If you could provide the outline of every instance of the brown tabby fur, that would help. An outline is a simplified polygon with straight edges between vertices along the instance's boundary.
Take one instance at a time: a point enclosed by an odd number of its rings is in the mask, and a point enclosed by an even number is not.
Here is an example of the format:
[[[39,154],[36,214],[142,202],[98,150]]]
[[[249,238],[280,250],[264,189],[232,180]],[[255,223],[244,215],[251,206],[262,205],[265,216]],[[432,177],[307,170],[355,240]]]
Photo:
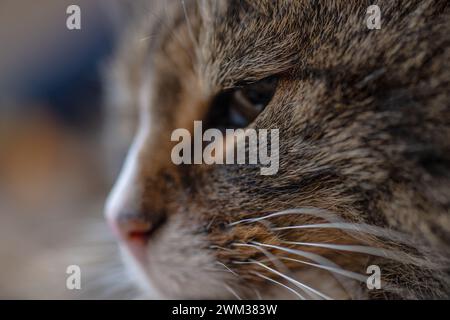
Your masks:
[[[222,280],[242,297],[254,298],[254,289],[263,291],[274,285],[258,276],[255,272],[282,282],[280,277],[256,264],[241,262],[262,261],[275,270],[279,264],[270,261],[260,249],[235,245],[255,242],[276,245],[320,254],[345,269],[364,274],[368,265],[380,265],[382,275],[382,289],[368,291],[364,282],[346,296],[352,298],[448,298],[450,294],[449,268],[450,248],[450,6],[447,0],[373,0],[286,1],[249,0],[233,1],[164,1],[157,12],[142,11],[127,35],[112,67],[116,78],[128,92],[127,109],[138,105],[137,93],[129,93],[144,85],[151,98],[145,107],[151,118],[151,140],[140,153],[142,178],[136,196],[139,207],[135,212],[149,219],[154,215],[164,215],[165,222],[149,242],[157,241],[162,268],[178,268],[183,277],[163,280],[177,282],[173,288],[161,281],[165,296],[179,298],[231,298],[228,291],[212,288],[201,277],[189,278],[189,268],[182,265],[196,255],[207,254],[236,273]],[[258,168],[242,165],[173,165],[170,159],[170,133],[178,127],[192,129],[194,120],[204,120],[215,96],[225,89],[256,81],[271,75],[278,75],[279,81],[275,96],[250,127],[280,130],[280,170],[275,176],[260,176]],[[323,218],[304,214],[285,215],[269,219],[270,223],[244,223],[228,226],[231,222],[293,208],[314,208],[323,210],[346,222],[363,223],[401,232],[406,242],[401,242],[361,232],[352,233],[336,229],[305,229],[274,232],[275,227],[329,222]],[[363,254],[322,248],[285,244],[286,240],[301,242],[366,245],[399,252],[400,261]],[[366,25],[366,9],[374,3],[381,7],[382,30],[369,30]],[[293,278],[309,267],[286,259],[283,263]],[[265,247],[272,255],[301,259],[296,255]],[[191,236],[202,240],[194,243],[182,240]],[[180,238],[164,236],[169,232],[182,234]],[[308,283],[314,287],[321,280],[317,278]]]

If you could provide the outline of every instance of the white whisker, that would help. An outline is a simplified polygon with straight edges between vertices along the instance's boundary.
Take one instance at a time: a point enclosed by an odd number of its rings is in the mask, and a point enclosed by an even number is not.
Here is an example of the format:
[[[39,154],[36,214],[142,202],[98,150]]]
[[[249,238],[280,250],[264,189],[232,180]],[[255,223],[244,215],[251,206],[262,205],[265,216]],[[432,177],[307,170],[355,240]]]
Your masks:
[[[306,258],[311,260],[322,265],[325,265],[331,267],[339,268],[340,267],[330,260],[319,255],[311,252],[301,251],[303,250],[292,249],[274,245],[260,243],[258,242],[252,242],[252,243],[257,245],[274,249],[276,249]]]
[[[216,264],[223,266],[225,269],[237,277],[239,277],[239,275],[228,267],[228,266],[221,262],[217,261],[216,260]]]
[[[269,219],[287,215],[305,215],[314,216],[329,221],[329,223],[321,223],[305,225],[275,227],[269,228],[273,231],[279,231],[295,229],[329,228],[339,229],[345,231],[347,231],[353,235],[362,233],[384,238],[392,241],[396,243],[402,243],[410,246],[417,247],[417,244],[407,235],[400,232],[363,223],[351,223],[345,222],[336,214],[327,210],[313,207],[303,207],[280,211],[260,217],[244,219],[230,223],[228,226],[232,227],[239,224],[247,223],[262,222]]]
[[[318,254],[310,252],[282,247],[273,245],[259,243],[257,242],[251,242],[254,244],[261,246],[279,250],[293,254],[299,256],[306,258],[319,264],[320,265],[335,269],[342,269],[332,261]],[[344,288],[348,289],[348,285],[341,276],[335,276],[336,279]]]
[[[416,265],[421,266],[429,264],[429,262],[419,258],[405,254],[403,252],[374,247],[358,245],[343,245],[323,243],[294,242],[287,241],[284,243],[295,245],[317,247],[349,252],[360,253],[376,256],[389,259],[395,261],[403,263],[408,263]]]
[[[238,243],[233,243],[234,246],[249,247],[254,248],[262,252],[277,268],[279,271],[280,269],[284,272],[290,272],[288,268],[274,255],[260,246],[254,244]]]
[[[399,232],[370,225],[362,223],[355,223],[336,222],[332,223],[323,223],[317,224],[297,225],[293,226],[277,227],[271,228],[271,230],[276,231],[288,230],[297,229],[311,229],[315,228],[322,229],[336,229],[356,232],[359,233],[363,233],[385,238],[397,242],[399,242],[411,245],[415,245],[411,241],[407,239],[407,236]]]
[[[216,245],[211,245],[207,248],[212,249],[218,249],[233,253],[233,250],[231,249]]]
[[[259,261],[251,260],[246,262],[235,261],[234,263],[241,264],[250,264],[248,263],[256,264],[281,277],[295,285],[306,293],[310,295],[310,292],[326,300],[334,300],[325,294],[309,286],[282,273],[274,269],[269,267]]]
[[[228,226],[234,226],[238,224],[245,223],[250,223],[257,222],[268,219],[285,215],[299,214],[316,216],[328,220],[333,219],[334,215],[330,214],[328,211],[321,209],[305,207],[306,208],[291,209],[278,212],[274,213],[261,217],[244,219],[230,223]]]
[[[259,290],[258,289],[254,289],[256,296],[258,300],[263,300]]]
[[[296,291],[288,286],[282,283],[270,278],[270,277],[265,276],[258,272],[253,271],[252,273],[264,279],[274,283],[286,289],[295,294],[298,298],[302,300],[306,300],[306,298],[304,297]]]
[[[225,288],[231,293],[239,300],[243,300],[242,299],[232,288],[227,285],[225,285]]]
[[[287,257],[280,257],[280,259],[285,260],[291,261],[311,266],[322,269],[327,270],[331,272],[339,274],[349,278],[363,282],[366,282],[368,276],[339,268],[321,265],[309,262],[303,260],[295,259]]]

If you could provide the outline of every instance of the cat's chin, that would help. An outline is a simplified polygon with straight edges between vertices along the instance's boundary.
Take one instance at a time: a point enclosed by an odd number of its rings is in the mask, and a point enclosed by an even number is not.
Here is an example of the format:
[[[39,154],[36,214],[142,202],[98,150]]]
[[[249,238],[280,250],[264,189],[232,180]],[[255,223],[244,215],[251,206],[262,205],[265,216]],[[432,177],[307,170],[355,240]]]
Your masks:
[[[149,249],[145,256],[137,255],[127,246],[120,245],[121,255],[131,280],[138,288],[143,293],[139,296],[144,299],[162,299],[166,300],[179,299],[236,299],[229,291],[224,290],[226,277],[225,279],[221,273],[202,273],[202,271],[192,266],[183,270],[173,268],[173,263],[162,264],[155,262],[157,259],[151,255]],[[187,258],[184,265],[189,265]],[[200,284],[198,279],[202,279]]]
[[[141,296],[145,299],[164,299],[161,293],[152,283],[147,273],[146,267],[139,261],[136,258],[130,251],[129,249],[123,246],[120,246],[121,256],[127,271],[133,284],[142,292]]]

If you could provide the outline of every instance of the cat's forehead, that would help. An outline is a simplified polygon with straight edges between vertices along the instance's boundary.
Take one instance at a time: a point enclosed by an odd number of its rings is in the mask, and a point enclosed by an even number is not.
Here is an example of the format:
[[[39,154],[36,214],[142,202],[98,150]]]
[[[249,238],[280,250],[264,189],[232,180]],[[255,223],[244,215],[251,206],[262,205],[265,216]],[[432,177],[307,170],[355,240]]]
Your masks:
[[[294,17],[295,10],[288,1],[282,6],[263,1],[196,1],[178,2],[163,6],[160,20],[153,27],[152,34],[157,45],[151,44],[149,48],[153,48],[151,54],[160,54],[161,59],[171,60],[178,68],[178,63],[192,64],[192,67],[202,82],[217,88],[228,88],[242,82],[255,81],[270,75],[282,72],[298,63],[298,50],[300,31],[298,23],[298,17]]]
[[[295,64],[298,59],[296,47],[298,44],[299,30],[296,19],[289,14],[285,14],[272,5],[252,1],[250,2],[230,2],[221,9],[210,9],[212,18],[204,17],[201,41],[200,45],[204,46],[206,55],[202,57],[204,66],[213,70],[205,74],[215,73],[211,81],[219,83],[226,87],[231,86],[241,81],[254,81],[287,70]]]

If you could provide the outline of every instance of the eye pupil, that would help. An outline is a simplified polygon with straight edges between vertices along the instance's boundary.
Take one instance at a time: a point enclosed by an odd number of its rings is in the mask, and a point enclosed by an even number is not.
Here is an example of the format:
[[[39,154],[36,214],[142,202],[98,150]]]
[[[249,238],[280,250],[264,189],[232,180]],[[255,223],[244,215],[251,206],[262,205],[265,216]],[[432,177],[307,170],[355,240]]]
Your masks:
[[[268,77],[257,82],[245,85],[219,94],[215,99],[210,110],[208,117],[208,127],[213,127],[221,129],[226,128],[242,128],[247,126],[256,119],[256,118],[271,101],[275,92],[278,82],[277,77]]]

